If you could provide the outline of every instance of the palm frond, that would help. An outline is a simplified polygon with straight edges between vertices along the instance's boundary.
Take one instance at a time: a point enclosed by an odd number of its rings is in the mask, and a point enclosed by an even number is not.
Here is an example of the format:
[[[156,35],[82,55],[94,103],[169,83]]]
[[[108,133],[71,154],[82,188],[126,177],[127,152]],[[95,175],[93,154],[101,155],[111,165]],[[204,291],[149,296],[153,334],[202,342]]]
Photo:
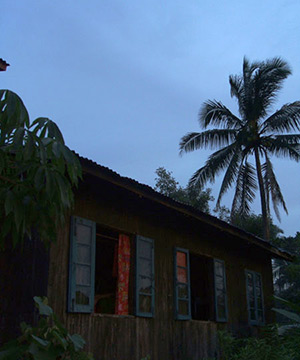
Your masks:
[[[242,117],[245,117],[245,95],[242,76],[237,75],[230,75],[229,77],[230,89],[231,97],[235,97],[237,99],[239,107],[239,112]]]
[[[242,152],[241,149],[236,149],[235,153],[234,153],[228,166],[222,182],[220,190],[217,201],[216,206],[217,210],[220,206],[220,203],[223,196],[232,185],[236,179],[237,177],[238,169],[240,165],[243,160]]]
[[[255,114],[256,118],[267,116],[266,115],[269,108],[273,103],[276,98],[278,91],[281,89],[284,78],[285,79],[291,74],[291,70],[287,63],[279,57],[274,58],[261,63],[258,69],[255,73],[252,80],[254,87],[254,96],[253,109],[255,110]]]
[[[201,189],[208,181],[212,183],[215,181],[215,177],[222,171],[226,169],[226,168],[230,162],[233,155],[236,150],[235,143],[228,146],[217,151],[210,155],[204,166],[195,172],[189,181],[189,186],[199,186]]]
[[[237,178],[236,189],[233,201],[231,212],[231,218],[234,218],[237,213],[239,216],[244,217],[250,215],[251,211],[250,204],[254,201],[255,197],[255,192],[257,189],[257,185],[255,168],[248,162],[246,160],[245,164],[241,164]]]
[[[281,190],[274,173],[272,164],[266,152],[265,155],[266,161],[263,165],[262,168],[264,176],[264,182],[268,192],[271,194],[274,211],[279,221],[280,221],[280,214],[278,208],[278,204],[279,206],[280,204],[288,215],[288,212]]]
[[[292,135],[278,135],[274,138],[270,137],[264,138],[261,141],[262,146],[264,147],[267,152],[278,157],[285,157],[289,158],[298,162],[300,161],[300,134],[294,134]]]
[[[235,140],[236,130],[226,129],[214,129],[199,133],[195,132],[189,133],[182,137],[179,146],[181,156],[184,153],[190,152],[202,148],[208,148],[212,149],[226,146],[230,144]]]
[[[245,119],[249,119],[252,115],[248,112],[252,112],[253,104],[253,80],[252,82],[253,75],[261,65],[261,62],[254,62],[251,64],[248,59],[244,56],[243,65],[243,74],[241,78],[243,82],[243,93],[244,115]]]
[[[283,135],[278,135],[274,136],[274,138],[276,141],[291,145],[299,145],[300,143],[300,134],[285,134]]]
[[[205,102],[201,108],[199,112],[199,123],[202,128],[206,128],[210,125],[214,125],[221,128],[232,129],[239,129],[243,124],[241,120],[236,116],[230,112],[231,111],[220,102],[215,101],[208,100],[210,101]]]
[[[274,131],[279,133],[300,130],[300,100],[292,103],[286,104],[279,110],[266,119],[262,125],[261,133],[274,133]]]

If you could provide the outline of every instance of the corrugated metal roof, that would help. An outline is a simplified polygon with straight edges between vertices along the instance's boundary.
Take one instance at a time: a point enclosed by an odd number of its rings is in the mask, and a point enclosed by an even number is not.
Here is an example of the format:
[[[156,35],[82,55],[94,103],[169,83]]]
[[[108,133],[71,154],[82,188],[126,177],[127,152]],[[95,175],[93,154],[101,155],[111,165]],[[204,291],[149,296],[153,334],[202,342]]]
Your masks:
[[[125,187],[129,190],[138,192],[154,201],[158,201],[164,205],[169,205],[177,211],[193,216],[193,215],[198,219],[210,224],[224,231],[229,230],[234,231],[236,236],[238,236],[244,240],[248,241],[271,252],[276,257],[281,257],[291,261],[293,257],[291,254],[273,245],[269,242],[226,222],[211,215],[203,212],[189,205],[179,202],[156,191],[151,187],[130,178],[121,176],[121,175],[109,168],[101,165],[90,159],[83,157],[76,153],[76,154],[80,159],[84,172],[89,167],[93,168],[101,178],[105,177],[108,181],[113,182],[121,186]]]

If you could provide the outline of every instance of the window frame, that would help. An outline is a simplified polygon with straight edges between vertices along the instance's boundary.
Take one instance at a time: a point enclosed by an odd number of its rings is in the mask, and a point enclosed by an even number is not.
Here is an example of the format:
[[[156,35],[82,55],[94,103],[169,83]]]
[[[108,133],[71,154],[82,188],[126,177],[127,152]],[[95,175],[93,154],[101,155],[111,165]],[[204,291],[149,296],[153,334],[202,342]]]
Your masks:
[[[262,277],[261,273],[251,270],[246,269],[245,271],[246,283],[247,305],[248,317],[248,321],[250,325],[264,325],[265,323],[265,316],[264,301],[263,288]],[[257,299],[258,297],[256,291],[257,281],[257,277],[261,278],[260,279],[260,290],[261,294],[262,310],[261,308],[262,314],[262,321],[258,321],[258,308]],[[251,274],[253,277],[253,286],[254,304],[254,308],[250,308],[249,286],[248,285],[248,274]],[[255,320],[251,319],[251,309],[254,309],[255,313]]]
[[[67,308],[68,312],[77,313],[92,313],[94,309],[94,297],[95,275],[95,256],[96,234],[96,224],[94,221],[85,219],[77,216],[71,216],[70,225],[70,248],[69,255],[69,276],[68,297]],[[76,266],[80,265],[77,261],[77,230],[76,228],[77,224],[87,226],[91,228],[90,251],[90,262],[89,267],[90,265],[89,304],[86,305],[82,304],[76,304],[76,290],[78,286],[89,286],[83,285],[78,285],[76,282]]]
[[[174,262],[174,305],[175,319],[180,320],[191,320],[191,299],[190,278],[190,267],[189,250],[187,249],[182,248],[178,247],[175,247],[173,256]],[[183,301],[187,301],[182,298],[182,299],[178,297],[178,285],[183,284],[179,282],[178,283],[177,268],[178,268],[177,263],[177,252],[181,252],[186,254],[187,267],[182,267],[187,269],[187,280],[188,300],[187,298],[188,308],[188,314],[180,314],[179,311],[179,300]]]
[[[226,272],[225,263],[224,261],[220,259],[215,258],[213,259],[214,275],[214,290],[215,314],[215,318],[217,322],[227,322],[228,320],[228,308],[227,293],[226,276]],[[224,292],[225,300],[224,298],[225,304],[225,317],[220,317],[218,311],[217,293],[217,289],[216,278],[217,276],[215,267],[216,263],[218,263],[222,265],[222,272],[223,284]]]
[[[137,234],[135,244],[136,242],[135,252],[136,250],[135,257],[135,315],[139,317],[144,317],[153,318],[155,315],[155,282],[154,249],[154,240]],[[140,274],[139,259],[151,260],[151,295],[139,291],[139,277],[143,275]],[[147,296],[151,297],[151,312],[146,312],[140,311],[140,303],[139,299],[140,295]],[[151,244],[151,259],[145,258],[140,255],[141,246],[142,242],[147,242],[145,243]]]

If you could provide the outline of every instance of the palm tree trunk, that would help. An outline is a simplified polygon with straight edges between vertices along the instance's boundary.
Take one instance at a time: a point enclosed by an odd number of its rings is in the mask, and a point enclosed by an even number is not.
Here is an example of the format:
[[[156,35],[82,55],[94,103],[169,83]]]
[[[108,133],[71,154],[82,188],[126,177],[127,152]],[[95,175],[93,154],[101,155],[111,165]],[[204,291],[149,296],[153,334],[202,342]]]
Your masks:
[[[263,223],[264,239],[268,241],[270,241],[270,224],[269,217],[267,209],[266,196],[265,189],[263,181],[262,172],[259,154],[258,148],[255,148],[255,153],[256,167],[260,192],[261,206]]]

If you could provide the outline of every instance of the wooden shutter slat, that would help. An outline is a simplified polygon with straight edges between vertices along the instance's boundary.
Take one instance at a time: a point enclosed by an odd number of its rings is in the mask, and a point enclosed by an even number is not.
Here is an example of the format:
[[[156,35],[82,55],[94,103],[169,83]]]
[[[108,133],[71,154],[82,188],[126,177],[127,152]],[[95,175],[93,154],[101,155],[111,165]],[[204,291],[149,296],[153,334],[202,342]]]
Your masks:
[[[191,304],[190,281],[190,272],[189,251],[186,249],[179,248],[175,247],[174,250],[174,299],[175,303],[174,306],[175,318],[178,320],[187,320],[191,319]],[[186,269],[186,282],[178,282],[178,269]],[[183,285],[187,287],[187,298],[181,298],[178,294],[180,285]],[[187,303],[187,314],[181,314],[179,307],[180,303]],[[181,265],[183,260],[181,255],[181,257],[178,264],[178,259],[177,257],[178,253],[184,253],[186,258],[185,259],[186,266]]]
[[[154,317],[155,309],[155,289],[154,256],[154,241],[155,240],[138,235],[136,238],[136,263],[135,286],[135,310],[136,316],[147,317]],[[150,311],[148,312],[142,311],[141,306],[140,300],[140,296],[146,298],[150,298]],[[140,290],[140,286],[143,280],[147,279],[151,281],[151,293],[144,292]],[[144,271],[141,268],[141,260],[150,262],[150,267],[147,269],[150,274],[143,274]],[[148,247],[150,243],[151,247],[151,250],[149,254],[151,258],[145,257],[145,250],[142,245],[146,243]]]
[[[214,259],[214,279],[215,305],[216,321],[221,322],[227,322],[228,320],[228,311],[227,294],[226,275],[225,264],[223,260],[218,259]],[[217,295],[218,289],[220,292],[221,290],[224,295],[224,315],[223,317],[219,314],[218,301]],[[222,279],[222,288],[220,289],[217,285],[217,279]],[[217,273],[217,265],[221,265],[221,274]]]
[[[75,216],[71,217],[70,246],[69,278],[68,307],[68,312],[76,312],[89,313],[93,312],[94,302],[94,293],[95,271],[95,252],[96,224],[92,221]],[[78,253],[81,247],[90,248],[89,257],[89,263],[84,263],[78,261]],[[87,283],[78,283],[76,277],[76,271],[81,268],[86,268],[89,282]],[[90,230],[81,228],[81,233],[86,237],[78,239],[79,234],[78,230],[78,226],[84,226]],[[79,303],[79,298],[81,297],[83,303]]]

